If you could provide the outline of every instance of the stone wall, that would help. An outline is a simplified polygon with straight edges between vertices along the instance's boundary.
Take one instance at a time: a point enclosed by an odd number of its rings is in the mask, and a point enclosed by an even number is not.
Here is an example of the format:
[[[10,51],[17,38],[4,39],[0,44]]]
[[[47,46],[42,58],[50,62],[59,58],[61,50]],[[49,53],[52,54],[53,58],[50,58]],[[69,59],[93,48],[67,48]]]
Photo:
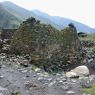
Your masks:
[[[2,40],[7,39],[11,39],[14,34],[15,33],[17,29],[4,29],[0,30],[1,33],[0,34]]]

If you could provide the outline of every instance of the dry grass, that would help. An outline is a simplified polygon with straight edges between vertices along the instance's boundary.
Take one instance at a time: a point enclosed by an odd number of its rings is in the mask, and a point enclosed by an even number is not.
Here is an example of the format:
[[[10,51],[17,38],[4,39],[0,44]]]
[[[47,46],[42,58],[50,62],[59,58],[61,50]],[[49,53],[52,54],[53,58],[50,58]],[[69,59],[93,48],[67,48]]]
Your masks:
[[[85,37],[79,37],[80,40],[82,40],[89,41],[87,40],[95,41],[95,34],[89,34]]]

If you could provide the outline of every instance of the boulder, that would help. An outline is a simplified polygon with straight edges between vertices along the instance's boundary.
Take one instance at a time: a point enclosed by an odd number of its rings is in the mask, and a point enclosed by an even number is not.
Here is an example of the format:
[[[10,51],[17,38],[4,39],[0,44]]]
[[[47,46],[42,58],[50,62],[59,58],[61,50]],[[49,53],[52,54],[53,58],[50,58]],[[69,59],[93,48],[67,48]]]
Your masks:
[[[79,77],[76,73],[72,72],[67,72],[66,75],[66,77],[73,78]]]
[[[79,66],[75,68],[69,72],[66,73],[66,76],[72,78],[83,76],[88,76],[90,74],[89,71],[88,67],[84,65],[80,66]]]
[[[88,76],[90,74],[89,71],[88,67],[84,65],[80,66],[79,66],[72,70],[70,71],[73,72],[80,76]]]

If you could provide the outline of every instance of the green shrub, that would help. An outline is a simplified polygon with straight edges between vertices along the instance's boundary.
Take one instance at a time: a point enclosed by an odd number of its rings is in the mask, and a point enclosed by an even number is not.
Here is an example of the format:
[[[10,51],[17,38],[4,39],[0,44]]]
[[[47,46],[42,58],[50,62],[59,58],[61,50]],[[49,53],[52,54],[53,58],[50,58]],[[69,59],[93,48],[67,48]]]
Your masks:
[[[87,94],[94,95],[95,95],[95,83],[93,84],[92,85],[92,86],[88,88],[83,88],[83,92]]]

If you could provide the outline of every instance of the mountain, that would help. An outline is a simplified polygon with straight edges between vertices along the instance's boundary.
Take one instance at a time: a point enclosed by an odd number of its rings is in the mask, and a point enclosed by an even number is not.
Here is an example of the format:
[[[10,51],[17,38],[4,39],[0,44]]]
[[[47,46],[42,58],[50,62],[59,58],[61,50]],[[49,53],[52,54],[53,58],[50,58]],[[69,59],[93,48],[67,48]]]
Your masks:
[[[9,11],[14,15],[23,20],[25,20],[25,19],[30,17],[32,15],[33,17],[34,14],[30,11],[23,8],[13,3],[8,1],[1,2],[1,4]]]
[[[23,20],[24,20],[32,16],[33,17],[34,17],[39,20],[43,23],[48,24],[50,24],[57,28],[58,25],[57,25],[52,21],[48,18],[45,17],[47,16],[43,16],[39,14],[35,14],[35,12],[34,11],[30,11],[18,6],[18,5],[15,4],[11,2],[7,1],[3,2],[2,1],[2,5],[12,12],[12,14],[16,15],[18,17]]]
[[[12,14],[11,15],[11,11],[10,13],[1,3],[0,6],[0,28],[3,28],[1,27],[6,28],[17,28],[21,22],[21,20]]]
[[[21,21],[22,21],[32,16],[33,17],[37,18],[36,19],[41,21],[41,23],[50,24],[54,27],[60,30],[62,29],[70,23],[73,23],[76,27],[78,31],[79,32],[94,33],[95,31],[95,29],[92,28],[86,25],[76,21],[62,17],[56,16],[51,16],[45,13],[38,10],[34,10],[30,11],[19,6],[13,3],[8,1],[3,1],[5,2],[1,2],[0,5],[2,8],[3,6],[3,12],[5,13],[7,13],[3,15],[7,17],[6,18],[8,18],[9,22],[10,20],[8,17],[12,17],[15,18],[13,22],[15,21],[19,23],[20,25]],[[0,15],[2,14],[1,7],[0,9]],[[4,21],[5,21],[1,16],[0,19],[1,19]],[[6,14],[10,14],[12,16],[6,16],[8,15]],[[9,25],[11,25],[10,22]]]
[[[17,5],[13,3],[8,1],[3,1],[5,2],[1,2],[0,5],[0,27],[7,28],[18,28],[18,27],[22,22],[23,21],[28,18],[32,16],[34,17],[35,16],[34,13],[33,13],[30,11],[18,6],[19,5]]]
[[[79,33],[80,32],[93,33],[95,33],[95,29],[92,28],[86,25],[81,23],[67,18],[56,16],[51,16],[45,13],[38,10],[34,10],[31,12],[33,12],[37,15],[41,16],[50,20],[54,23],[56,23],[54,24],[58,26],[55,26],[59,29],[63,29],[63,27],[67,26],[69,23],[73,23],[76,27]],[[52,25],[54,26],[53,23]]]
[[[33,17],[34,17],[42,22],[42,23],[49,24],[53,25],[53,26],[57,27],[57,25],[54,25],[56,24],[49,19],[43,16],[37,15],[33,12],[25,9],[13,3],[8,1],[3,1],[5,2],[1,2],[2,6],[4,7],[11,13],[17,17],[21,20],[23,21],[24,20],[32,16]]]

